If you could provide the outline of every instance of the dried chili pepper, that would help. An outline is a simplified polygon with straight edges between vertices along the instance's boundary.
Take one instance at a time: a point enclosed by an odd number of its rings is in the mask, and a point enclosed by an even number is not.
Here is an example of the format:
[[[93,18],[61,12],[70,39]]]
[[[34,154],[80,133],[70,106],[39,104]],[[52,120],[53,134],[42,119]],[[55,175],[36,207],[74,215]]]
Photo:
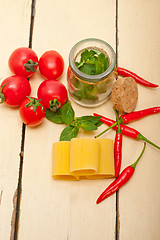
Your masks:
[[[138,83],[144,86],[150,87],[153,88],[155,88],[159,86],[156,84],[154,84],[145,80],[139,76],[132,72],[126,69],[119,67],[117,67],[117,73],[122,76],[125,77],[131,77]]]
[[[141,110],[132,112],[127,114],[124,114],[120,116],[119,121],[120,123],[124,123],[125,124],[133,121],[138,120],[144,117],[158,113],[160,113],[160,107],[158,106],[159,107],[154,107]],[[117,125],[118,124],[117,121],[116,122],[105,130],[106,133],[109,129],[110,129]]]
[[[118,123],[118,128],[116,132],[114,144],[114,153],[115,169],[115,177],[118,177],[120,170],[121,166],[122,154],[122,133],[119,121],[119,118],[116,110],[114,109],[116,117],[116,119]]]
[[[159,149],[160,149],[160,147],[155,144],[142,135],[140,132],[133,128],[126,126],[122,124],[120,124],[121,128],[122,134],[128,136],[137,140],[142,140],[146,142]],[[100,122],[101,121],[109,126],[113,125],[116,121],[110,119],[102,116],[98,114],[95,113],[92,115],[97,116],[101,116]],[[104,131],[96,136],[94,137],[97,138],[102,135],[102,134],[106,132],[106,130],[104,130]],[[118,127],[117,125],[112,128],[117,131]]]
[[[145,142],[144,145],[144,146],[142,151],[137,160],[131,165],[125,168],[119,176],[106,188],[98,198],[96,202],[98,204],[114,193],[127,182],[128,182],[130,178],[131,178],[135,171],[135,168],[138,162],[142,156],[145,150],[146,144]]]

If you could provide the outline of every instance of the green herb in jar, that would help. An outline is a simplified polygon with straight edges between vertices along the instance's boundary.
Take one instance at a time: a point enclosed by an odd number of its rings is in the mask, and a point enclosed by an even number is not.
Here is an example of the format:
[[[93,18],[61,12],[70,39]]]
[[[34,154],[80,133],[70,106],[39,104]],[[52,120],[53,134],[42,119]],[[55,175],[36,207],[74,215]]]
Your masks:
[[[109,61],[108,57],[101,52],[97,51],[91,49],[91,50],[86,49],[81,53],[81,57],[79,62],[75,62],[76,65],[79,70],[84,73],[90,75],[97,75],[102,73],[108,69],[109,65]]]

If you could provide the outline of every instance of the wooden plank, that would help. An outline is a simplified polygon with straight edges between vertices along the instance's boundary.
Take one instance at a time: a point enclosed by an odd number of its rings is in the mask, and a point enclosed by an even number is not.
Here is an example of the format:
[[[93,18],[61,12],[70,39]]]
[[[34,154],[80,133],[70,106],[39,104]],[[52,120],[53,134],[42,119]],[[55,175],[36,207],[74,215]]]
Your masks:
[[[94,240],[103,239],[115,239],[115,226],[116,210],[115,195],[108,200],[108,204],[96,205],[95,202],[97,197],[111,180],[83,180],[78,182],[60,181],[53,180],[51,177],[52,159],[52,144],[59,140],[60,133],[65,126],[54,124],[46,120],[43,124],[36,128],[31,128],[27,127],[24,156],[23,183],[23,190],[21,208],[21,214],[19,235],[19,239],[52,239],[59,240],[68,239],[72,240],[79,239],[83,240],[90,239]],[[115,1],[108,1],[102,0],[98,1],[86,1],[82,0],[82,2],[58,0],[52,1],[46,0],[44,5],[44,1],[41,0],[36,2],[36,13],[34,30],[33,35],[33,48],[39,56],[44,52],[50,49],[56,50],[63,55],[65,63],[65,70],[61,80],[66,86],[66,73],[68,65],[68,57],[71,47],[78,41],[88,37],[96,37],[104,40],[108,42],[115,48],[115,16],[116,12]],[[75,110],[76,116],[89,115],[96,111],[114,118],[114,115],[110,101],[99,107],[91,109],[81,107],[72,101],[72,105]],[[41,74],[37,73],[31,82],[34,96],[36,94],[37,88],[42,81]],[[85,137],[92,138],[96,133],[85,134],[81,132],[78,137]],[[111,131],[107,137],[115,137]],[[104,125],[101,129],[106,129]]]
[[[160,60],[159,41],[160,43],[160,33],[156,30],[160,24],[159,12],[160,10],[160,3],[158,0],[150,1],[123,1],[118,1],[118,60],[119,66],[125,67],[135,72],[149,81],[160,84],[159,76],[160,72],[159,64]],[[160,194],[159,187],[160,177],[159,173],[160,163],[160,151],[147,144],[146,150],[143,157],[137,166],[136,171],[133,177],[127,185],[119,191],[119,203],[120,225],[119,240],[132,240],[136,239],[139,240],[143,239],[148,240],[152,239],[156,240],[160,239],[159,223],[160,217]],[[145,136],[157,144],[160,145],[159,137],[160,131],[159,127],[160,115],[154,115],[130,124],[132,126],[139,130]],[[160,89],[151,89],[138,85],[139,95],[137,110],[160,105]],[[123,168],[134,162],[140,153],[143,146],[142,142],[137,142],[128,138],[124,138],[123,145]]]
[[[0,107],[0,130],[1,134],[0,155],[0,222],[0,239],[9,239],[11,234],[11,239],[13,239],[14,229],[15,214],[16,200],[16,190],[18,182],[19,172],[19,155],[21,148],[21,143],[22,125],[21,121],[19,117],[18,109],[12,109],[3,103]],[[1,81],[12,74],[9,69],[8,64],[8,59],[12,51],[16,48],[22,46],[28,46],[29,33],[30,23],[30,11],[31,1],[20,0],[16,1],[4,1],[0,0],[0,24],[1,28],[0,47],[0,75]]]

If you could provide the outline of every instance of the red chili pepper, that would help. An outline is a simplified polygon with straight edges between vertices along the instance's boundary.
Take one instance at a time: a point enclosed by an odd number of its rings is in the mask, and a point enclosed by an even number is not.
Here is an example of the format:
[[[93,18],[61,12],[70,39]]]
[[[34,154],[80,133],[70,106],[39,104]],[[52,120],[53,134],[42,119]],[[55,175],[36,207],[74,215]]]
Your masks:
[[[98,198],[96,202],[98,204],[114,193],[127,182],[128,182],[130,178],[131,178],[135,171],[135,168],[138,162],[142,156],[145,150],[146,144],[145,142],[144,145],[144,146],[142,151],[140,155],[136,161],[131,165],[125,168],[119,176],[106,188]]]
[[[117,67],[117,73],[122,76],[125,77],[130,77],[134,78],[135,81],[140,84],[144,86],[155,88],[159,86],[156,84],[154,84],[145,80],[139,76],[132,72],[126,69],[119,67]]]
[[[137,111],[134,111],[134,112],[122,115],[121,115],[120,119],[122,119],[122,122],[120,123],[128,123],[132,121],[138,120],[144,117],[155,114],[160,112],[160,107],[158,106],[159,107],[154,107],[150,108]]]
[[[127,114],[124,114],[120,116],[119,121],[121,123],[125,123],[125,124],[133,121],[138,120],[144,117],[158,113],[160,113],[160,107],[158,106],[159,107],[154,107],[150,108],[137,111],[132,112]],[[110,129],[117,125],[118,124],[117,121],[116,122],[105,130],[106,132]]]
[[[122,133],[120,125],[119,120],[117,113],[118,112],[114,109],[116,117],[118,124],[118,128],[116,132],[114,144],[114,153],[115,169],[115,177],[119,177],[118,176],[120,172],[122,157]]]
[[[160,147],[155,144],[142,135],[140,132],[133,128],[126,126],[122,124],[120,124],[121,128],[122,134],[133,138],[137,140],[142,140],[146,142],[159,149],[160,149]],[[113,125],[116,121],[110,119],[102,116],[98,114],[95,113],[92,115],[97,116],[101,116],[100,122],[101,121],[109,126]],[[100,136],[107,131],[105,129],[104,131],[96,136],[94,137],[96,138]],[[117,130],[118,128],[117,124],[116,126],[113,127],[114,130]]]

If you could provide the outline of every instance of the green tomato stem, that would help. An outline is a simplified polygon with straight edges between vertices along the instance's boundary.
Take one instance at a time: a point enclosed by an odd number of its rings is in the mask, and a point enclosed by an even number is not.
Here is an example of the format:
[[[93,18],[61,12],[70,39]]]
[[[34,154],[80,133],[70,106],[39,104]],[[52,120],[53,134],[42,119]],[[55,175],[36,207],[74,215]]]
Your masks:
[[[38,62],[33,62],[32,58],[31,60],[30,58],[27,63],[24,64],[24,68],[25,67],[27,72],[35,72],[36,70],[35,66],[38,66]]]
[[[38,106],[40,106],[42,111],[43,111],[43,107],[42,104],[40,104],[41,99],[38,99],[32,98],[28,96],[26,97],[31,101],[25,105],[26,109],[28,107],[33,107],[33,111],[36,112]]]
[[[61,103],[59,102],[58,101],[56,98],[54,100],[50,100],[49,102],[50,108],[51,111],[56,112],[58,108],[59,109],[61,107]]]
[[[5,97],[3,93],[0,93],[0,104],[1,104],[5,101]]]
[[[5,95],[3,94],[3,90],[4,86],[5,86],[10,82],[8,82],[3,85],[2,86],[0,89],[0,104],[2,104],[5,100]]]

